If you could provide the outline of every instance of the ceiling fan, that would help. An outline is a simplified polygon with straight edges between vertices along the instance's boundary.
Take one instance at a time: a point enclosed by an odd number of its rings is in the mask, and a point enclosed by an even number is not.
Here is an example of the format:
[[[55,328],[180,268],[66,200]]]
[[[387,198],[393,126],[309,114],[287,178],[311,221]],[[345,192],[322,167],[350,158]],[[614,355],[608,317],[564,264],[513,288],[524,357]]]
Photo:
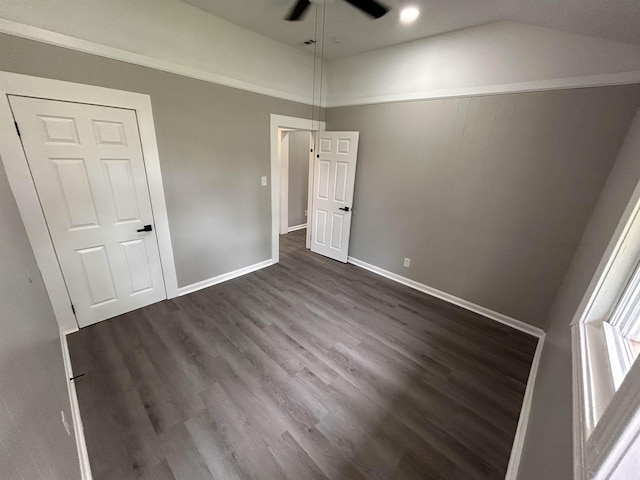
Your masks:
[[[367,14],[376,19],[385,15],[390,9],[374,0],[344,0],[347,2]],[[312,3],[321,4],[329,3],[330,0],[298,0],[285,18],[288,21],[300,21]]]

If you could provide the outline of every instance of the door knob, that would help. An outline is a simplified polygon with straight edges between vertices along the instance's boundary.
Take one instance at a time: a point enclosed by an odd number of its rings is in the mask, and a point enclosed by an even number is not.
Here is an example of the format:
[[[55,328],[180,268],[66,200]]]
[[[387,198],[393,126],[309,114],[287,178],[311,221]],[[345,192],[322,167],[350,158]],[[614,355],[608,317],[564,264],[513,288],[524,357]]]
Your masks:
[[[153,230],[152,225],[146,225],[141,229],[135,230],[138,232],[149,232]]]
[[[345,211],[345,212],[349,212],[350,210],[350,208],[348,207],[339,207],[339,209]]]

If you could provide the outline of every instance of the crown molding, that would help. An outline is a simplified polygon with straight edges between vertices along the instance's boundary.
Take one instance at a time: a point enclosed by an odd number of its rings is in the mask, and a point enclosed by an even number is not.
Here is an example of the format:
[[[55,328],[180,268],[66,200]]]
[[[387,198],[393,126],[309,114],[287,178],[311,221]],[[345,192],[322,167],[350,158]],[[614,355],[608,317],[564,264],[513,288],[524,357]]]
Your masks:
[[[136,53],[94,42],[5,19],[0,17],[0,33],[3,33],[52,45],[146,67],[204,81],[294,102],[310,105],[314,104],[313,96],[302,96],[229,77],[150,56]]]
[[[325,107],[331,108],[423,100],[462,97],[495,95],[511,93],[522,93],[539,91],[594,87],[633,84],[640,83],[640,70],[634,71],[564,78],[531,81],[494,85],[435,90],[419,91],[396,94],[388,94],[358,98],[338,97],[333,98],[329,94]]]

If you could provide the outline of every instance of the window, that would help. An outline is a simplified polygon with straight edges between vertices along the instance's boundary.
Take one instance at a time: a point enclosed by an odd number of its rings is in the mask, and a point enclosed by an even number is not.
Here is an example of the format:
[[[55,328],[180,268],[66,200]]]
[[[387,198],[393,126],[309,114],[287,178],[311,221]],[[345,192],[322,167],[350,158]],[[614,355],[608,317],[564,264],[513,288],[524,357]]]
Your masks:
[[[640,449],[640,362],[635,361],[639,353],[640,327],[640,183],[636,188],[572,324],[572,342],[574,373],[574,479],[579,480],[633,478],[637,475],[637,465],[633,465]]]
[[[636,264],[634,271],[610,317],[603,326],[609,359],[611,366],[611,373],[615,391],[617,391],[631,368],[640,351],[640,264]]]

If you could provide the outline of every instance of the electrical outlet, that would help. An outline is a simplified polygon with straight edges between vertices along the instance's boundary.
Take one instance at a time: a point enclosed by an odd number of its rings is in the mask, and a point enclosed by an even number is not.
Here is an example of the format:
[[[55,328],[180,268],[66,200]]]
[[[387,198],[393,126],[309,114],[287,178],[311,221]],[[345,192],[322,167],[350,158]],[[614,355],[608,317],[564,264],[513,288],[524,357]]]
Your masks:
[[[409,268],[410,266],[411,259],[405,257],[404,260],[403,265],[405,268]]]
[[[261,186],[267,186],[267,176],[262,176],[261,179]]]
[[[305,217],[309,216],[308,215],[308,210],[305,210],[304,213]]]

